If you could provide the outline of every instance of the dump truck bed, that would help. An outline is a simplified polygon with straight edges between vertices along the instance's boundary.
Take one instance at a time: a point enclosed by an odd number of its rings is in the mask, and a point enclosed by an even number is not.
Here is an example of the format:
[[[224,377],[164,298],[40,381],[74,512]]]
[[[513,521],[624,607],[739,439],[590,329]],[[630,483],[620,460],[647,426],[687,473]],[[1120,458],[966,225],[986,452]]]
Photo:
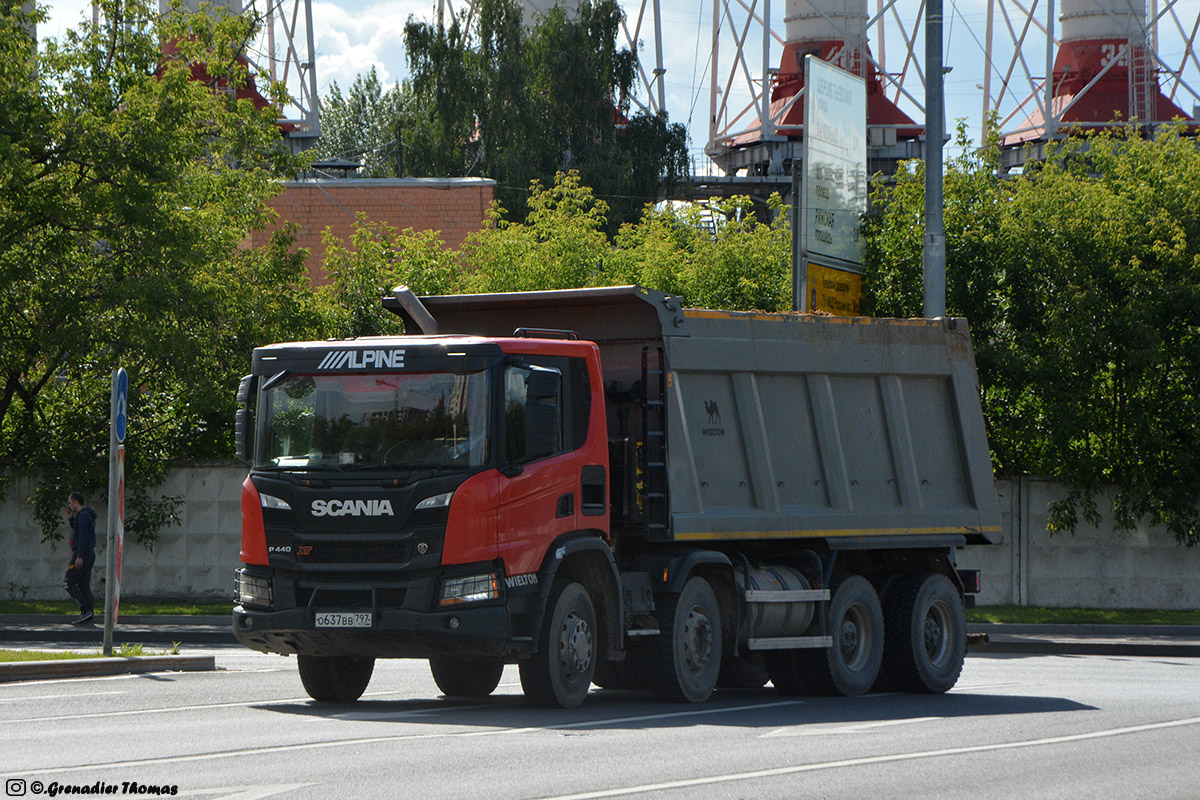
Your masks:
[[[824,539],[834,548],[922,546],[923,542],[987,543],[1000,529],[1000,514],[983,420],[971,338],[965,319],[903,320],[684,309],[677,298],[636,286],[595,289],[421,298],[443,332],[508,337],[518,328],[569,330],[600,345],[606,386],[616,389],[650,385],[642,364],[663,359],[668,524],[654,538],[682,541]],[[385,306],[408,319],[398,302],[385,298]]]

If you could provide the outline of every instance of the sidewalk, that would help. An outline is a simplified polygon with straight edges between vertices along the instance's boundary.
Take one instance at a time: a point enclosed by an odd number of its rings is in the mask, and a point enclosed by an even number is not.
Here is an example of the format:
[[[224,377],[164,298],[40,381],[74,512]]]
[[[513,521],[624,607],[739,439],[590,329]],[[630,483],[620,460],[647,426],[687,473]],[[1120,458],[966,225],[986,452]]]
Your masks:
[[[1007,654],[1047,655],[1108,655],[1166,657],[1200,657],[1200,626],[1044,625],[972,624],[967,626],[969,634],[986,634],[989,641],[985,644],[972,643],[968,651],[974,655]],[[113,644],[169,646],[177,642],[184,645],[236,645],[229,616],[122,616],[114,629]],[[102,642],[104,627],[100,616],[92,626],[71,626],[71,615],[0,615],[0,647],[74,644],[99,647]]]
[[[231,616],[215,616],[121,615],[113,630],[114,648],[123,644],[164,645],[169,646],[175,643],[195,645],[227,644],[234,645],[238,643],[232,632]],[[104,633],[104,622],[101,615],[97,615],[93,625],[77,626],[69,624],[76,615],[0,615],[0,647],[12,649],[15,645],[60,644],[77,644],[84,647],[102,645]]]

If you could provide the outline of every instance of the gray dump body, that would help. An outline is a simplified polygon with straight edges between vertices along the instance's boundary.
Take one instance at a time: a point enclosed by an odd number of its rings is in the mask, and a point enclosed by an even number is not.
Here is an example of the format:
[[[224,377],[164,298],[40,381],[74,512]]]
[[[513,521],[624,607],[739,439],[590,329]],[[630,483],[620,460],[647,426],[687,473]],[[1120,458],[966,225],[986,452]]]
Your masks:
[[[568,329],[600,346],[606,385],[626,389],[643,379],[643,351],[654,366],[659,350],[665,358],[666,499],[669,522],[656,538],[691,541],[821,538],[835,548],[922,546],[923,542],[987,543],[1000,529],[1000,514],[982,414],[971,339],[964,319],[897,320],[686,309],[673,297],[635,286],[602,289],[421,298],[443,332],[506,337],[519,328]],[[384,305],[409,320],[397,302],[389,298]]]

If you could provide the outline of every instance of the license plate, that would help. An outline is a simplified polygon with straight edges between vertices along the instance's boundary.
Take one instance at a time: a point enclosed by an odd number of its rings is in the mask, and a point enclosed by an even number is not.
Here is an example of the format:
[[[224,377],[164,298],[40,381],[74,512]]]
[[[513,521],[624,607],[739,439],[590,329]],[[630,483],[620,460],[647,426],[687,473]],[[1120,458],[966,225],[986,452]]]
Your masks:
[[[371,612],[320,612],[315,614],[315,626],[327,628],[371,628],[373,621]]]

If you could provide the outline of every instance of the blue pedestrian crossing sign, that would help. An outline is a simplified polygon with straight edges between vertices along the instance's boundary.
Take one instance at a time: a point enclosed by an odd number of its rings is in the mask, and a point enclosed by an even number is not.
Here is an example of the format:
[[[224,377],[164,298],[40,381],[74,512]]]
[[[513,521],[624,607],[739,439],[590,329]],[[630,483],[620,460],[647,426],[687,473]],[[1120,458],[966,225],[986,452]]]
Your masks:
[[[114,427],[117,443],[123,443],[126,435],[127,425],[127,406],[128,384],[127,371],[123,368],[119,368],[114,376],[115,403],[114,408]]]

